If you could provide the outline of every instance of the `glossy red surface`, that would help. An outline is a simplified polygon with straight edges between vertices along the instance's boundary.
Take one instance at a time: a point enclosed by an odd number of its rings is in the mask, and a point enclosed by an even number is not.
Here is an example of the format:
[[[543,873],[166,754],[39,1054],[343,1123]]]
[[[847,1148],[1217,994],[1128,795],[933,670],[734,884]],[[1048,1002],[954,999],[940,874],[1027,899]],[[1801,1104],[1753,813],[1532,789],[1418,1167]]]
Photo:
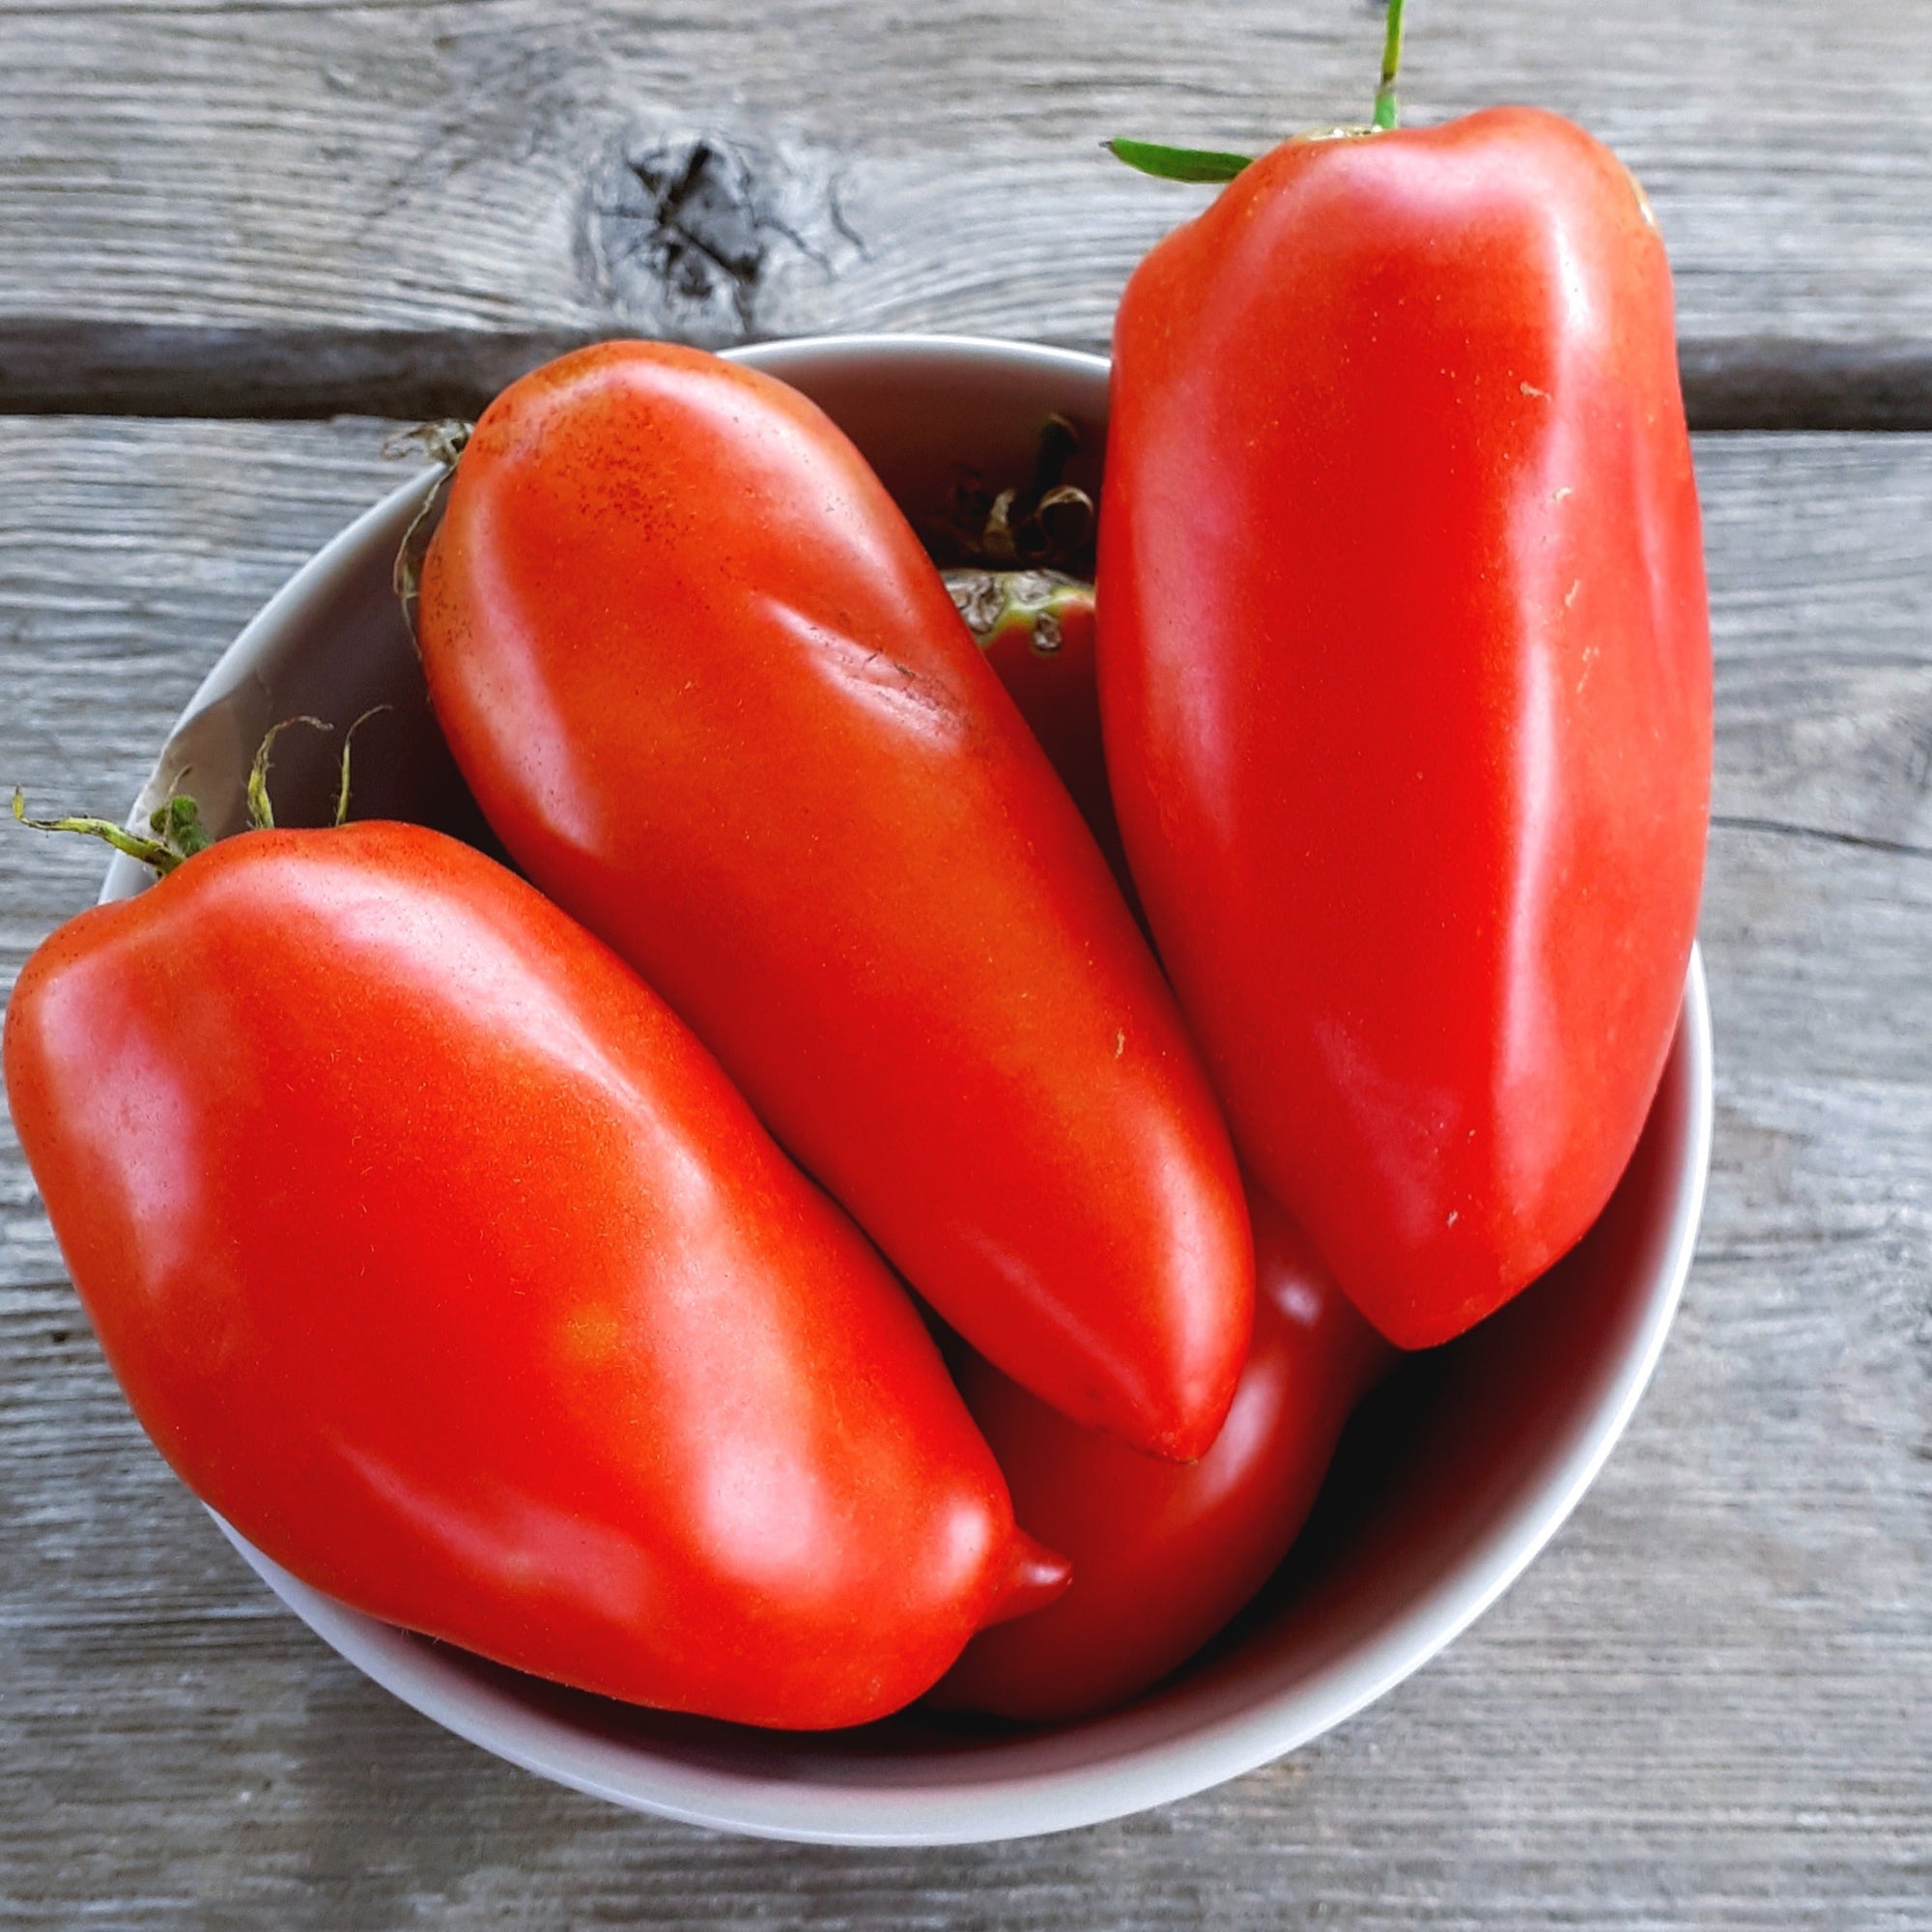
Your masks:
[[[5,1075],[14,1117],[79,1293],[132,1407],[182,1478],[263,1552],[340,1602],[546,1677],[629,1700],[773,1726],[844,1726],[895,1709],[934,1681],[977,1626],[1051,1596],[1065,1569],[1014,1530],[1007,1491],[915,1310],[855,1228],[783,1158],[706,1051],[617,957],[506,870],[439,833],[375,822],[339,831],[252,833],[214,846],[138,897],[74,919],[33,954],[6,1009]]]
[[[986,585],[988,602],[1004,590],[1005,602],[996,620],[975,635],[984,656],[1023,716],[1126,893],[1132,888],[1108,790],[1096,694],[1094,606],[1093,584],[1074,579],[1046,579],[1034,572],[952,572],[948,579]]]
[[[1696,919],[1711,778],[1711,662],[1697,500],[1677,379],[1668,264],[1641,191],[1608,151],[1553,115],[1512,107],[1424,130],[1291,143],[1263,157],[1136,270],[1120,309],[1098,568],[1099,672],[1108,767],[1127,852],[1161,953],[1257,1178],[1303,1222],[1357,1304],[1396,1342],[1422,1347],[1461,1332],[1550,1265],[1601,1211],[1634,1145],[1673,1035]]]
[[[1315,1502],[1348,1416],[1396,1354],[1344,1296],[1303,1235],[1274,1205],[1251,1195],[1257,1252],[1255,1341],[1226,1425],[1211,1449],[1193,1465],[1163,1463],[1068,1421],[976,1357],[963,1366],[960,1388],[1010,1483],[1017,1512],[1073,1562],[1073,1583],[1047,1607],[977,1635],[933,1695],[934,1703],[1027,1719],[1069,1719],[1122,1704],[1179,1666],[1237,1613],[1284,1558]]]
[[[433,703],[489,820],[530,877],[635,964],[713,1049],[781,1141],[840,1199],[924,1297],[980,1349],[1058,1407],[1160,1452],[1189,1457],[1214,1437],[1238,1376],[1252,1315],[1251,1239],[1228,1135],[1176,1007],[1088,832],[965,629],[907,522],[855,449],[815,406],[778,381],[688,349],[612,343],[571,355],[514,385],[486,412],[459,466],[424,578],[419,623]]]

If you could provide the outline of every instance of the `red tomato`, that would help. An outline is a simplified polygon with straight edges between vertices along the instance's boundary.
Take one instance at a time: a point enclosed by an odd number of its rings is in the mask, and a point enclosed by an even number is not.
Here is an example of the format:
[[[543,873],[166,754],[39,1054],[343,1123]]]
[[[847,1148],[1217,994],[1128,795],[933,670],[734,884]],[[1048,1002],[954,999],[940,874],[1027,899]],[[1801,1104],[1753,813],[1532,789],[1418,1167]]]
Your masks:
[[[1564,1254],[1602,1208],[1634,1146],[1673,1035],[1698,906],[1710,781],[1712,672],[1698,508],[1678,382],[1668,265],[1647,204],[1616,157],[1568,122],[1529,109],[1494,109],[1433,129],[1290,142],[1247,168],[1205,213],[1158,245],[1132,276],[1119,313],[1098,566],[1099,672],[1107,762],[1131,867],[1162,955],[1257,1179],[1304,1223],[1350,1295],[1397,1343],[1423,1347],[1460,1333]]]
[[[1074,1559],[1074,1583],[1051,1606],[975,1638],[929,1701],[1033,1721],[1078,1719],[1124,1702],[1176,1669],[1234,1617],[1280,1563],[1312,1508],[1350,1411],[1394,1358],[1393,1351],[1340,1292],[1303,1233],[1264,1196],[1249,1194],[1258,1278],[1252,1350],[1222,1435],[1195,1464],[1157,1463],[1062,1416],[975,1355],[957,1367],[961,1388],[1012,1486],[1016,1507]],[[1090,584],[1033,573],[949,571],[954,601],[1103,846],[1119,845],[1101,755]]]
[[[891,1712],[930,1685],[977,1627],[1051,1596],[1065,1568],[1014,1529],[1007,1490],[912,1306],[846,1218],[789,1166],[700,1044],[617,958],[509,872],[439,833],[374,822],[340,831],[254,833],[210,848],[138,898],[87,913],[49,938],[24,969],[5,1018],[5,1078],[16,1126],[83,1301],[136,1414],[187,1485],[279,1563],[342,1601],[526,1670],[624,1699],[775,1726],[842,1726]]]
[[[1254,1345],[1226,1426],[1208,1453],[1191,1466],[1157,1462],[1068,1421],[975,1357],[959,1376],[969,1406],[1008,1476],[1017,1512],[1073,1560],[1074,1582],[1042,1610],[976,1636],[933,1695],[933,1703],[1032,1720],[1067,1719],[1107,1710],[1153,1685],[1192,1655],[1246,1604],[1285,1556],[1314,1503],[1348,1415],[1395,1354],[1341,1293],[1299,1230],[1263,1196],[1250,1195],[1258,1260]]]
[[[1153,1450],[1188,1458],[1211,1442],[1233,1395],[1251,1323],[1252,1258],[1244,1206],[1227,1133],[1171,996],[1080,818],[975,646],[909,526],[852,445],[812,404],[776,380],[692,350],[619,342],[572,355],[510,387],[485,413],[460,461],[421,582],[421,646],[437,715],[486,815],[527,875],[634,964],[709,1044],[783,1144],[843,1202],[922,1293],[980,1350],[1055,1406]]]
[[[1093,584],[1057,572],[956,568],[944,573],[950,594],[972,634],[1078,808],[1131,907],[1136,903],[1107,784],[1095,685],[1095,627]]]

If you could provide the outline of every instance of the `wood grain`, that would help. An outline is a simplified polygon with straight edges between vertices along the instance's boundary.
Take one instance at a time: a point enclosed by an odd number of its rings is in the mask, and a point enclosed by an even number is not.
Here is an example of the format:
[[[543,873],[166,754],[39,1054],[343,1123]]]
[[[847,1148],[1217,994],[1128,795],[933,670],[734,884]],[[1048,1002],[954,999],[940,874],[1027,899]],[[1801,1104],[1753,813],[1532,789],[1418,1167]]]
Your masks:
[[[622,330],[711,341],[825,329],[942,327],[1097,346],[1138,256],[1207,193],[1138,179],[1098,152],[1118,132],[1245,148],[1366,112],[1378,54],[1377,10],[1346,0],[1062,1],[765,0],[724,8],[617,0],[0,0],[0,408],[255,414],[469,407],[562,343]],[[1840,0],[1715,0],[1691,10],[1630,0],[1424,1],[1412,16],[1404,99],[1419,124],[1499,99],[1532,99],[1575,116],[1620,149],[1652,192],[1677,265],[1686,374],[1696,420],[1713,427],[1932,425],[1932,7]]]
[[[1699,1262],[1657,1382],[1608,1469],[1557,1541],[1496,1609],[1436,1663],[1331,1737],[1269,1770],[1156,1814],[1068,1836],[974,1850],[860,1854],[757,1845],[632,1818],[528,1779],[430,1727],[332,1658],[256,1586],[138,1435],[79,1317],[13,1139],[0,1133],[0,1922],[53,1926],[292,1928],[680,1926],[880,1928],[1465,1927],[1480,1932],[1582,1925],[1922,1931],[1932,1924],[1932,438],[1733,438],[1700,443],[1719,651],[1719,811],[1704,925],[1720,1065],[1716,1169]],[[389,481],[377,424],[245,425],[0,421],[0,773],[61,808],[124,802],[200,671],[291,566]],[[91,899],[99,865],[84,847],[0,837],[0,986],[49,925]]]

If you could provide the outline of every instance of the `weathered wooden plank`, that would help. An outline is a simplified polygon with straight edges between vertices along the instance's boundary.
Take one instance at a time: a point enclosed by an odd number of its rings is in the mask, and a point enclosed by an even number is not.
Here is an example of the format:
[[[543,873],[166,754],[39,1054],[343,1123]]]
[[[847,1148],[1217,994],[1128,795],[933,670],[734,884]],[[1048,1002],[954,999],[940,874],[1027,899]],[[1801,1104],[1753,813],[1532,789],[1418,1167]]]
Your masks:
[[[1375,10],[1335,0],[1236,0],[1190,10],[1152,0],[911,7],[900,0],[775,0],[721,9],[648,0],[423,0],[260,6],[256,0],[8,0],[0,6],[0,407],[266,413],[381,408],[412,414],[477,398],[561,342],[626,329],[713,341],[817,329],[943,327],[1097,345],[1130,266],[1206,192],[1145,182],[1099,155],[1100,139],[1123,131],[1245,147],[1366,111],[1378,47]],[[1406,97],[1412,119],[1433,121],[1494,99],[1534,99],[1572,114],[1617,145],[1651,189],[1676,258],[1691,402],[1706,425],[1932,425],[1932,10],[1870,0],[1719,0],[1690,11],[1624,0],[1491,0],[1413,10]]]
[[[1932,847],[1932,611],[1927,608],[1928,530],[1932,530],[1932,469],[1917,460],[1917,443],[1893,450],[1885,440],[1704,438],[1697,446],[1716,622],[1721,644],[1718,668],[1719,812],[1738,818],[1805,827],[1809,832]]]
[[[1270,1927],[1286,1922],[1519,1932],[1554,1925],[1914,1929],[1932,1923],[1932,859],[1905,848],[1932,845],[1922,747],[1932,740],[1932,438],[1716,438],[1699,444],[1719,644],[1719,810],[1704,929],[1719,1037],[1720,1123],[1706,1236],[1679,1327],[1633,1432],[1566,1532],[1496,1610],[1435,1665],[1336,1735],[1279,1766],[1164,1813],[1062,1838],[977,1850],[850,1854],[737,1842],[630,1818],[529,1780],[434,1730],[334,1662],[257,1588],[140,1439],[77,1314],[11,1138],[0,1134],[0,1918],[28,1923],[292,1928],[672,1926]],[[120,803],[214,650],[298,559],[390,480],[376,423],[263,426],[0,422],[0,769],[49,804]],[[41,931],[90,898],[99,867],[88,851],[0,835],[0,988]]]

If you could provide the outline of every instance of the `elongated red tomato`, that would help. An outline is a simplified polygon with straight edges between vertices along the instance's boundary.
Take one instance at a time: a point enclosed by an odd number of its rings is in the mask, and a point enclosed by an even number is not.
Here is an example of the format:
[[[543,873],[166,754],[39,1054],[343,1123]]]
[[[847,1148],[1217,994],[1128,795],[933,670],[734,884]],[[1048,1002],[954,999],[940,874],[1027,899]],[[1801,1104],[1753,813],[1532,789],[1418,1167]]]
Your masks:
[[[416,826],[372,823],[338,831],[250,834],[208,849],[140,897],[76,918],[29,960],[6,1013],[4,1074],[15,1122],[83,1302],[135,1412],[183,1480],[270,1556],[331,1596],[524,1669],[627,1700],[770,1725],[842,1726],[896,1709],[937,1678],[976,1627],[1051,1596],[1065,1568],[1014,1530],[1007,1490],[913,1308],[851,1223],[786,1162],[704,1049],[626,966],[524,883],[466,846]]]
[[[810,402],[776,381],[691,350],[620,342],[572,355],[512,386],[485,413],[460,461],[421,585],[421,645],[437,714],[488,818],[530,877],[637,966],[713,1049],[778,1137],[854,1214],[923,1294],[980,1350],[1058,1407],[1160,1453],[1191,1457],[1214,1437],[1239,1372],[1253,1303],[1250,1236],[1227,1132],[1169,993],[1077,813],[967,633],[911,528],[852,445]]]
[[[1117,878],[1130,887],[1107,786],[1095,684],[1093,584],[1057,572],[956,568],[943,574],[950,594],[979,646],[1074,802]]]
[[[1566,121],[1529,109],[1492,109],[1436,128],[1290,142],[1245,169],[1206,213],[1159,244],[1131,277],[1119,314],[1098,563],[1098,660],[1106,755],[1127,854],[1162,955],[1257,1179],[1307,1226],[1349,1294],[1397,1343],[1432,1345],[1463,1330],[1564,1254],[1602,1208],[1634,1149],[1672,1037],[1697,914],[1710,789],[1712,673],[1698,508],[1678,382],[1668,265],[1646,202],[1616,157]]]
[[[1337,1288],[1304,1234],[1268,1199],[1249,1193],[1258,1282],[1253,1343],[1227,1422],[1209,1452],[1192,1465],[1158,1463],[1062,1416],[975,1355],[960,1365],[958,1380],[1030,1521],[1046,1524],[1075,1564],[1074,1584],[1046,1609],[975,1638],[930,1699],[935,1705],[1034,1720],[1073,1719],[1123,1703],[1177,1668],[1240,1611],[1292,1546],[1317,1496],[1348,1415],[1395,1353]],[[948,582],[978,639],[1106,851],[1118,853],[1119,841],[1103,768],[1092,637],[1093,586],[1020,574],[952,572]]]
[[[1190,1657],[1236,1615],[1281,1562],[1309,1516],[1350,1412],[1394,1358],[1394,1351],[1344,1296],[1301,1232],[1264,1197],[1250,1195],[1258,1263],[1254,1343],[1226,1425],[1208,1455],[1189,1466],[1158,1462],[1062,1417],[977,1357],[960,1373],[961,1390],[1010,1483],[1017,1511],[1073,1560],[1073,1584],[1046,1608],[976,1636],[932,1697],[935,1704],[1034,1720],[1066,1719],[1109,1709],[1150,1688]]]

